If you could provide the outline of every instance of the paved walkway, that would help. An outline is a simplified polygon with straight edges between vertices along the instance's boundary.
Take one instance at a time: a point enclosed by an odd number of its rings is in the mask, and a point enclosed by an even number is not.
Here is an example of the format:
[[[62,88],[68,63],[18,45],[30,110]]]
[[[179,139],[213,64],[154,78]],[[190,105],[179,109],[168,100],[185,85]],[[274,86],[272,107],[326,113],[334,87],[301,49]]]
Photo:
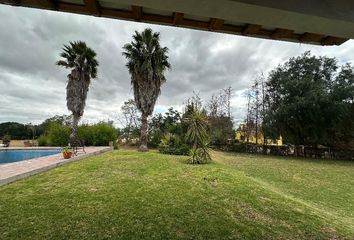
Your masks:
[[[38,158],[20,161],[12,163],[0,164],[0,186],[32,175],[40,173],[67,163],[75,161],[105,152],[112,149],[109,147],[85,147],[86,154],[80,151],[77,156],[75,156],[69,159],[64,159],[61,153],[47,156]]]

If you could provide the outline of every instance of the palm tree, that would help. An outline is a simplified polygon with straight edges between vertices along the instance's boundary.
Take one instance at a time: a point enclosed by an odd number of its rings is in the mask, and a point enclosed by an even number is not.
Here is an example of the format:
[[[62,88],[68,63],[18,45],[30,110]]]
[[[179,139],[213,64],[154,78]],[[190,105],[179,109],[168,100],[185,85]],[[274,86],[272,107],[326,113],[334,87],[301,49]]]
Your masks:
[[[66,88],[66,93],[67,107],[72,113],[73,118],[72,121],[72,131],[70,137],[70,143],[76,146],[78,142],[77,131],[78,123],[84,112],[85,105],[91,79],[97,77],[97,72],[98,62],[96,59],[96,55],[95,51],[88,47],[85,42],[79,41],[74,42],[70,42],[69,45],[64,45],[63,52],[59,55],[65,60],[59,60],[56,64],[63,67],[71,69],[71,71],[68,75],[68,80]]]
[[[128,61],[126,65],[131,76],[131,83],[133,87],[134,95],[134,99],[138,109],[141,113],[141,127],[140,144],[139,151],[147,151],[147,117],[152,114],[157,99],[161,91],[161,86],[166,80],[164,73],[170,66],[167,55],[168,51],[168,47],[161,47],[159,41],[159,33],[154,32],[149,28],[140,33],[136,31],[133,37],[133,41],[123,47],[124,51],[123,54]]]

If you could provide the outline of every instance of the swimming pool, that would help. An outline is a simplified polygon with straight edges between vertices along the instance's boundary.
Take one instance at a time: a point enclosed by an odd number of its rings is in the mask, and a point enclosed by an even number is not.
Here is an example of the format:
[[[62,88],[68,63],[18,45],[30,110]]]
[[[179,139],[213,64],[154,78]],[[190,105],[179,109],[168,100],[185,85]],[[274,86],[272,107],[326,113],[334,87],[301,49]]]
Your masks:
[[[58,149],[44,149],[46,150],[40,149],[36,150],[30,149],[16,150],[10,149],[2,150],[1,148],[0,153],[0,164],[9,163],[25,160],[35,158],[51,155],[59,153],[61,151]]]

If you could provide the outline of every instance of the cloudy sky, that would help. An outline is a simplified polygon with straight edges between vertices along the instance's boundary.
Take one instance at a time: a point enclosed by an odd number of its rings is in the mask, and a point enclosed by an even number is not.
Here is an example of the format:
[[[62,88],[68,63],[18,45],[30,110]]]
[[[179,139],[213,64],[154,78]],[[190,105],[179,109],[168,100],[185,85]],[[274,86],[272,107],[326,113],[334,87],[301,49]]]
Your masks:
[[[0,122],[11,121],[39,123],[48,117],[70,113],[66,109],[65,94],[66,77],[68,70],[59,68],[55,64],[61,51],[62,46],[70,41],[83,40],[97,52],[98,58],[100,64],[98,78],[93,81],[90,89],[83,121],[92,122],[111,119],[117,122],[120,107],[124,101],[132,97],[129,74],[125,66],[125,60],[121,54],[123,45],[130,41],[134,30],[140,31],[147,27],[161,33],[161,44],[168,47],[172,69],[167,74],[167,83],[163,86],[161,95],[154,112],[163,112],[171,106],[180,109],[183,102],[196,91],[205,101],[220,89],[230,86],[234,89],[232,104],[235,122],[242,120],[245,114],[245,105],[244,92],[250,85],[254,76],[261,72],[266,73],[289,58],[310,50],[314,53],[338,58],[339,62],[352,62],[354,58],[354,41],[349,41],[338,47],[325,47],[260,39],[148,24],[63,13],[0,5]]]

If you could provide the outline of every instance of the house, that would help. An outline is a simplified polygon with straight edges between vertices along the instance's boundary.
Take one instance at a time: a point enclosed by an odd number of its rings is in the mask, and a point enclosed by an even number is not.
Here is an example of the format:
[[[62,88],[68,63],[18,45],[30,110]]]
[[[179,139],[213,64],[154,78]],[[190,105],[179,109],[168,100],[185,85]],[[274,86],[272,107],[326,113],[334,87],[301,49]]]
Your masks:
[[[252,127],[252,126],[248,129],[246,124],[245,123],[241,123],[238,129],[236,130],[235,135],[235,140],[242,143],[247,143],[263,145],[263,141],[264,139],[263,134],[260,129],[256,137],[256,132],[255,127]],[[276,139],[271,139],[267,138],[266,141],[266,145],[270,145],[281,146],[283,145],[283,141],[282,136],[280,136]]]

